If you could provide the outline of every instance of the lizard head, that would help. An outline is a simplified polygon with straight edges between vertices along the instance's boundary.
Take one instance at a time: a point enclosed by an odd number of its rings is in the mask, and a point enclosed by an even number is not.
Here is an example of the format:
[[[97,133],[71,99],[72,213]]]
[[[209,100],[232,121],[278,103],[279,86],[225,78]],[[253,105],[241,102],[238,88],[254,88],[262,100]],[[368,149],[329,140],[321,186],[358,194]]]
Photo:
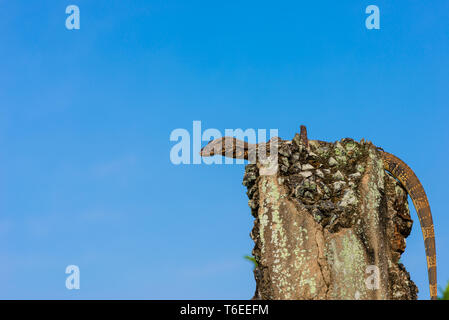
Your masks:
[[[203,157],[208,157],[213,156],[219,154],[221,154],[222,146],[222,142],[223,138],[218,138],[220,139],[211,140],[206,146],[201,149],[200,154]]]

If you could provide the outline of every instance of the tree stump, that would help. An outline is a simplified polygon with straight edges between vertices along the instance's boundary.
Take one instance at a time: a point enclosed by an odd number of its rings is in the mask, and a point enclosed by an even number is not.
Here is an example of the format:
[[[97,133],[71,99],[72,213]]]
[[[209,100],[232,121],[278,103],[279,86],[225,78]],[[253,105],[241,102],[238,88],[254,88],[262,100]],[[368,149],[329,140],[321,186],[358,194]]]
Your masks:
[[[263,163],[259,162],[246,166],[243,183],[247,188],[248,202],[255,220],[251,236],[255,243],[253,254],[257,262],[255,271],[256,291],[253,299],[408,299],[417,299],[417,287],[410,279],[409,274],[399,260],[405,249],[405,239],[410,233],[412,226],[405,190],[397,180],[384,171],[381,156],[374,145],[366,141],[357,142],[348,138],[332,143],[314,140],[305,145],[297,133],[292,141],[280,141],[277,157],[272,157]],[[266,168],[278,167],[274,174]]]

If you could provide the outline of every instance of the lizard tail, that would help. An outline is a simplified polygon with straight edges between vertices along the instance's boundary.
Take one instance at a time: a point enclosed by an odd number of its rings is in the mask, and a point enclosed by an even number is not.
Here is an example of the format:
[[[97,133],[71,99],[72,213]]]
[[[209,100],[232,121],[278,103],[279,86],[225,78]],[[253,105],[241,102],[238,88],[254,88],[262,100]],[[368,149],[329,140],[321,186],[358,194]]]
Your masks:
[[[434,228],[433,221],[430,208],[426,194],[423,187],[414,172],[410,168],[410,167],[397,157],[389,153],[381,151],[384,165],[384,169],[391,173],[394,177],[398,179],[405,188],[410,196],[417,212],[419,219],[424,239],[427,261],[430,295],[432,300],[437,300],[437,286],[436,263],[436,254]]]

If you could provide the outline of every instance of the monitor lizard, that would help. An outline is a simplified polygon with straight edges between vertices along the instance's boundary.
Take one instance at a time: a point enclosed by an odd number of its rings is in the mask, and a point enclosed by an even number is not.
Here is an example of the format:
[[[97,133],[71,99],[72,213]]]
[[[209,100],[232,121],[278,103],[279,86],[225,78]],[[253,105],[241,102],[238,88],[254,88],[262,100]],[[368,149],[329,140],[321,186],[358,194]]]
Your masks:
[[[429,283],[430,295],[432,300],[437,300],[437,295],[436,255],[434,225],[428,200],[424,188],[415,174],[408,165],[397,157],[391,154],[386,152],[381,148],[377,148],[382,157],[384,169],[387,171],[401,183],[411,198],[418,215],[424,239],[427,262]],[[211,141],[200,151],[200,155],[205,157],[207,156],[220,155],[228,157],[248,160],[251,159],[251,155],[258,154],[261,150],[265,150],[265,156],[270,147],[271,143],[279,143],[280,139],[276,136],[265,143],[253,144],[248,143],[233,137],[223,137]],[[300,137],[301,143],[307,147],[308,145],[307,131],[305,126],[301,126]]]

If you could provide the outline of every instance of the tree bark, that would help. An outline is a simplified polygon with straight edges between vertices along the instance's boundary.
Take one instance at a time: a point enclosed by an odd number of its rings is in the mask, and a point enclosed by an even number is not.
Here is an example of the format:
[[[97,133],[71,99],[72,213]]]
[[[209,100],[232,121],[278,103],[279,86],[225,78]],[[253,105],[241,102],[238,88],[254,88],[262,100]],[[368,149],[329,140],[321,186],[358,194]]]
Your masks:
[[[297,133],[292,140],[280,142],[277,158],[273,156],[267,161],[247,165],[243,182],[246,187],[252,214],[255,218],[251,236],[255,243],[253,254],[258,264],[254,272],[257,286],[254,299],[416,299],[418,289],[399,260],[405,249],[405,239],[409,234],[413,223],[410,217],[406,191],[394,178],[384,171],[382,159],[375,146],[368,142],[356,142],[349,138],[333,143],[311,140],[306,147]],[[272,167],[278,168],[273,173]]]

